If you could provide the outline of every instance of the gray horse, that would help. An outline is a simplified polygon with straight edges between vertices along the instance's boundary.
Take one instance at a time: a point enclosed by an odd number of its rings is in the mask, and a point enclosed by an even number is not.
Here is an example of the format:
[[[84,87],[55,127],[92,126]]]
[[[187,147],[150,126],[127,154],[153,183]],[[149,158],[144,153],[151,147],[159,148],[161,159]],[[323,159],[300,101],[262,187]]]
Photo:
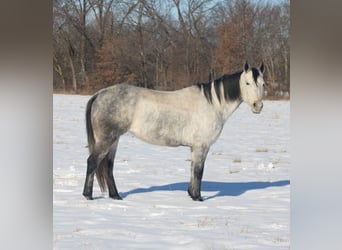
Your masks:
[[[106,183],[109,191],[109,197],[115,199],[121,199],[116,187],[113,174],[114,160],[120,135],[130,132],[137,137],[149,143],[166,146],[187,146],[191,148],[191,176],[188,193],[194,201],[202,201],[201,192],[201,183],[206,157],[210,147],[218,138],[227,119],[239,106],[244,101],[249,105],[254,113],[260,113],[263,107],[262,99],[264,90],[264,81],[263,77],[264,69],[263,63],[259,68],[252,68],[246,63],[241,72],[223,76],[209,83],[202,83],[174,91],[158,91],[141,88],[125,84],[119,84],[101,90],[91,97],[86,108],[86,124],[88,140],[89,154],[87,161],[87,170],[83,194],[88,199],[92,199],[94,177],[95,173],[102,191],[106,191]]]

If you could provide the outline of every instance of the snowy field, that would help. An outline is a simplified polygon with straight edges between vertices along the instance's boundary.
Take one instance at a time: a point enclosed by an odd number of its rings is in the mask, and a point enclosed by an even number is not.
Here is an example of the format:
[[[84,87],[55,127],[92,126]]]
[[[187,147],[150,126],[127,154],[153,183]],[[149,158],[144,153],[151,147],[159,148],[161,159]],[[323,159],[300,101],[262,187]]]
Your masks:
[[[258,115],[252,113],[246,104],[242,104],[228,120],[218,141],[211,147],[206,162],[202,185],[203,202],[193,202],[187,193],[187,187],[190,176],[190,149],[183,147],[174,148],[149,145],[128,134],[121,137],[114,168],[114,174],[119,192],[123,201],[108,199],[108,194],[102,194],[96,181],[94,183],[94,201],[85,200],[82,194],[86,170],[86,160],[88,156],[85,128],[85,107],[89,96],[66,95],[53,95],[53,199],[54,249],[245,249],[290,249],[290,115],[290,101],[265,101],[262,113]]]

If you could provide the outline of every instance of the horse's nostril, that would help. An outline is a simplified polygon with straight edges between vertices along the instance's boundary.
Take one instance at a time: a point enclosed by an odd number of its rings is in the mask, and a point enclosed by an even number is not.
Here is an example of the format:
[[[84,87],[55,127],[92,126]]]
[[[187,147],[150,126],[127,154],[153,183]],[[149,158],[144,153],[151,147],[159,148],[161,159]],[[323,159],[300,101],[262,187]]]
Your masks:
[[[253,104],[253,108],[258,109],[260,109],[260,111],[263,107],[263,103],[261,102],[256,102],[254,103]]]

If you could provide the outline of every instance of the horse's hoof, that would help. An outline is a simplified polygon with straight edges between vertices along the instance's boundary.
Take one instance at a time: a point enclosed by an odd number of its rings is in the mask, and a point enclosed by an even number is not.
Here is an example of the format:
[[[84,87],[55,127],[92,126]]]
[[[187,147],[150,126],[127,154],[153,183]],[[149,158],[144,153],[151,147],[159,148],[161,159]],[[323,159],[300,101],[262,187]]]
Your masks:
[[[202,197],[196,197],[198,198],[193,197],[191,198],[195,201],[202,201],[200,202],[204,201]]]
[[[84,197],[88,200],[93,200],[92,196],[88,196],[84,195]]]
[[[192,195],[190,191],[190,189],[188,189],[188,192],[189,196],[193,199],[191,200],[198,201],[203,201],[203,199],[200,195],[196,196]]]
[[[122,198],[118,195],[114,195],[116,196],[111,196],[109,197],[115,200],[122,200]]]

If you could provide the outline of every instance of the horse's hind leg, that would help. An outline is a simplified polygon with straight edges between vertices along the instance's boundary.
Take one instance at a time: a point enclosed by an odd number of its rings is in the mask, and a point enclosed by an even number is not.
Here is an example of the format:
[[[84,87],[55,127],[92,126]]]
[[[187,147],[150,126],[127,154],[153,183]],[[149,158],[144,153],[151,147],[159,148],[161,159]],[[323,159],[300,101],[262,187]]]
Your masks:
[[[91,153],[88,158],[87,161],[87,167],[86,178],[84,186],[83,195],[86,199],[91,200],[92,200],[93,186],[95,171],[98,165],[98,154],[94,153]]]
[[[87,169],[85,182],[84,186],[83,195],[86,199],[91,200],[92,200],[93,189],[93,185],[95,173],[98,168],[108,153],[108,146],[100,145],[96,145],[95,148],[90,154],[87,160]]]
[[[96,149],[89,155],[87,162],[87,169],[86,178],[84,186],[83,195],[86,199],[90,200],[94,198],[92,196],[93,192],[93,185],[95,173],[102,191],[105,191],[105,185],[106,183],[109,191],[109,197],[116,199],[121,199],[118,193],[115,183],[113,174],[114,160],[118,143],[118,140],[115,140],[113,144],[109,147],[107,143],[106,144],[102,143],[102,145],[96,145]]]
[[[193,200],[198,201],[203,201],[203,200],[201,196],[201,182],[203,174],[205,160],[208,152],[210,148],[203,146],[199,147],[192,147],[191,150],[192,161],[191,164],[191,178],[188,190],[188,194],[190,195]]]
[[[104,170],[107,171],[107,176],[106,180],[109,193],[109,197],[115,199],[120,200],[122,199],[118,193],[113,174],[114,162],[116,152],[118,144],[118,140],[116,140],[116,141],[112,146],[106,158],[107,164],[107,168]]]

